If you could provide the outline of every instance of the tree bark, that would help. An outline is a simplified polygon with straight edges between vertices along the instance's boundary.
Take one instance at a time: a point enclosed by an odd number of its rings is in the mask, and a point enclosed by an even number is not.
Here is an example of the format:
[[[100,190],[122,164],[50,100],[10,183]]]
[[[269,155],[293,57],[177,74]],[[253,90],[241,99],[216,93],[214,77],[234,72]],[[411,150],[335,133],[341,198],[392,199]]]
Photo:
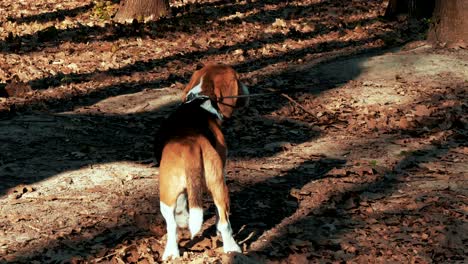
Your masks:
[[[406,13],[407,11],[407,0],[389,0],[388,5],[386,9],[384,17],[389,18],[393,18],[397,16],[399,14]]]
[[[384,16],[387,18],[393,18],[400,14],[407,14],[411,17],[416,18],[430,18],[434,9],[434,0],[389,0],[389,2]],[[446,1],[452,1],[448,0]]]
[[[468,45],[468,0],[436,0],[435,8],[428,36],[428,40],[432,42],[447,43],[456,43],[463,42]]]
[[[169,6],[169,0],[121,0],[121,2],[118,10],[114,17],[115,21],[123,23],[130,23],[135,19],[140,22],[152,21],[168,15],[170,11]]]

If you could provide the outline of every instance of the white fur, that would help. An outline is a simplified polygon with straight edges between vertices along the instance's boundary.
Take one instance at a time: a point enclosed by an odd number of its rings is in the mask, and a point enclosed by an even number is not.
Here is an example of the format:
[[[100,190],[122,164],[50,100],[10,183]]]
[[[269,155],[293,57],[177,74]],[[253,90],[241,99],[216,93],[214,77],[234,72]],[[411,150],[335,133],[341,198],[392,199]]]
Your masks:
[[[200,231],[203,223],[203,209],[201,208],[190,208],[189,211],[189,228],[191,235],[192,240],[196,234]]]
[[[187,197],[186,193],[181,193],[178,197],[176,202],[175,213],[175,220],[177,224],[178,227],[185,228],[188,226],[189,215],[187,205]]]
[[[200,79],[200,83],[195,86],[187,93],[186,98],[188,98],[190,94],[194,94],[195,96],[201,93],[202,91],[203,76],[204,77],[203,75]]]
[[[218,222],[217,227],[218,231],[221,233],[223,244],[223,249],[225,253],[232,252],[237,252],[241,253],[242,252],[240,248],[235,241],[232,235],[232,229],[229,222],[222,224]]]
[[[204,102],[204,103],[200,105],[202,108],[215,115],[221,120],[223,119],[222,115],[219,111],[214,108],[210,100],[208,100]],[[202,91],[202,85],[204,76],[203,75],[200,79],[200,83],[195,86],[187,93],[186,98],[189,98],[192,93],[195,96],[199,95]]]
[[[174,207],[168,206],[162,202],[160,202],[160,210],[166,222],[167,234],[167,241],[166,245],[162,259],[166,260],[171,257],[176,258],[180,256],[177,241],[177,224],[175,220],[174,211]]]
[[[199,106],[211,113],[215,115],[221,120],[223,119],[222,115],[219,111],[214,108],[210,100],[208,100]]]

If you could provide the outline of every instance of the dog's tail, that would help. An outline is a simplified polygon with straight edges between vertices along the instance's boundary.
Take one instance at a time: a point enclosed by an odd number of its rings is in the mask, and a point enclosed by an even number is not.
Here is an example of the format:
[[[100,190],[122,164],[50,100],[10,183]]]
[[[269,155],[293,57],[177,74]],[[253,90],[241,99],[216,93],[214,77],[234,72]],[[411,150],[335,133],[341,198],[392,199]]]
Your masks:
[[[186,160],[185,172],[187,185],[187,190],[189,213],[189,222],[188,224],[192,239],[200,230],[202,226],[203,220],[203,201],[202,201],[204,186],[204,169],[203,158],[201,148],[197,148],[199,149],[194,150],[191,156],[193,160]]]

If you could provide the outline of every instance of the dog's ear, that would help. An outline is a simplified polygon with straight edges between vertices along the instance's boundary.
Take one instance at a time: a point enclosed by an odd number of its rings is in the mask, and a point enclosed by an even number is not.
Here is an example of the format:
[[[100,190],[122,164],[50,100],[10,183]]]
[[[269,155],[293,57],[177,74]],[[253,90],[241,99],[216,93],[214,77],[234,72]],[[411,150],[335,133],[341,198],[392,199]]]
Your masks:
[[[214,89],[214,93],[217,100],[218,107],[223,116],[227,118],[231,117],[233,112],[236,107],[237,102],[238,98],[228,98],[230,97],[238,95],[239,87],[237,79],[237,73],[235,73],[233,69],[223,71],[222,74],[220,74],[213,76]]]
[[[239,76],[237,72],[231,67],[223,65],[219,67],[217,73],[212,78],[214,85],[214,93],[217,99],[218,107],[225,118],[229,118],[231,117],[236,108],[242,108],[248,106],[249,102],[249,92],[248,88],[244,84],[239,81]]]

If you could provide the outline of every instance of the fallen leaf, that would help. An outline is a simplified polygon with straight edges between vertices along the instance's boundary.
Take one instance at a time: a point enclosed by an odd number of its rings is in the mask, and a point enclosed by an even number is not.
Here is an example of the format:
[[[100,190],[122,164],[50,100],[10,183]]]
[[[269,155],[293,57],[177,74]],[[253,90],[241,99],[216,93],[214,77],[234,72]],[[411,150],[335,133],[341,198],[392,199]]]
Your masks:
[[[299,250],[299,248],[307,247],[311,247],[312,245],[313,244],[309,241],[298,239],[293,239],[290,244],[289,247],[294,250]]]
[[[291,254],[288,258],[288,263],[308,263],[309,261],[306,254]]]
[[[4,89],[4,97],[21,97],[19,98],[25,97],[27,93],[31,92],[32,90],[31,86],[27,83],[22,82],[17,80],[14,80],[9,83],[7,83]]]
[[[287,26],[286,22],[282,19],[278,18],[276,18],[274,24],[273,22],[272,26],[275,27],[283,28]]]
[[[399,122],[398,125],[400,128],[401,129],[406,130],[410,128],[411,128],[411,124],[406,117],[402,117]]]
[[[430,109],[425,105],[420,104],[415,107],[414,114],[417,116],[430,116],[432,112],[432,110]]]
[[[328,175],[335,176],[345,176],[349,173],[348,172],[346,169],[342,168],[335,168],[337,167],[334,168],[327,173]]]
[[[127,253],[126,262],[129,263],[137,263],[139,258],[139,253],[137,249],[138,248],[132,247],[128,249],[126,253]]]
[[[201,252],[208,249],[211,249],[213,244],[212,239],[210,238],[205,237],[200,241],[198,242],[190,248],[190,250],[195,251],[199,251]],[[217,239],[217,237],[214,238]],[[216,242],[215,243],[216,245]]]
[[[111,263],[114,264],[125,264],[125,261],[119,256],[115,256],[111,259]]]
[[[355,169],[355,170],[359,176],[362,176],[366,174],[371,175],[375,174],[374,173],[374,171],[372,167],[368,166],[361,166]]]

